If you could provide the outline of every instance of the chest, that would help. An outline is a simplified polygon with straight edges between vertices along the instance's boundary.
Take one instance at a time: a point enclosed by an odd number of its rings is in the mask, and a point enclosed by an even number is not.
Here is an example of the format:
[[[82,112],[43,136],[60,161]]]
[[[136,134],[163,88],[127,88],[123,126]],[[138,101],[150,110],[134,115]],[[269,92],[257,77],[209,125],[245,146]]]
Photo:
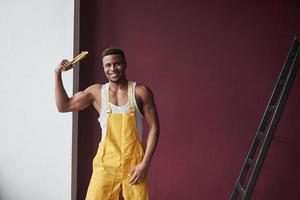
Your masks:
[[[116,92],[114,91],[109,90],[108,95],[109,93],[109,97],[110,103],[111,103],[117,106],[123,106],[127,104],[128,103],[128,92],[127,90],[121,90]],[[140,111],[142,112],[142,103],[141,99],[135,94],[130,94],[129,95],[131,95],[131,98],[134,98]]]
[[[123,90],[115,91],[109,90],[108,95],[109,93],[109,97],[110,103],[111,103],[117,106],[122,106],[126,104],[127,104],[128,100],[128,94],[127,90]]]

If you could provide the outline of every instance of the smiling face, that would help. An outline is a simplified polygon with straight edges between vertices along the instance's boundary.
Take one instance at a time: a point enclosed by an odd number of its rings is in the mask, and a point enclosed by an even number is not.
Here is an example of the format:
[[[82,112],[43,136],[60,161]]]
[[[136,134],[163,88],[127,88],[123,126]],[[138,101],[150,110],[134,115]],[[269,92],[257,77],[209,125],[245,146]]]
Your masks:
[[[122,55],[118,54],[111,54],[113,55],[108,55],[103,57],[102,62],[103,60],[103,64],[104,72],[106,76],[109,81],[115,83],[119,83],[125,80],[126,80],[126,70],[127,64]]]

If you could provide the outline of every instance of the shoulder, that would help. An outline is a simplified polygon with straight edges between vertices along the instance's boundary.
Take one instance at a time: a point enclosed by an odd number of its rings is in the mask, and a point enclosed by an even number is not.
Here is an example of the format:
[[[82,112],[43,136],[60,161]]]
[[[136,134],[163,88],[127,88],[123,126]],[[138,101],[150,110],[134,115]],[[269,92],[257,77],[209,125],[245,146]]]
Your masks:
[[[97,98],[100,94],[101,96],[101,89],[102,85],[100,84],[94,84],[90,86],[83,91],[95,98]]]
[[[85,89],[85,92],[89,92],[87,93],[91,92],[95,92],[100,90],[102,86],[101,84],[94,84]]]
[[[149,87],[145,85],[139,84],[137,82],[135,92],[136,97],[142,100],[143,101],[152,100],[153,98],[153,93]]]

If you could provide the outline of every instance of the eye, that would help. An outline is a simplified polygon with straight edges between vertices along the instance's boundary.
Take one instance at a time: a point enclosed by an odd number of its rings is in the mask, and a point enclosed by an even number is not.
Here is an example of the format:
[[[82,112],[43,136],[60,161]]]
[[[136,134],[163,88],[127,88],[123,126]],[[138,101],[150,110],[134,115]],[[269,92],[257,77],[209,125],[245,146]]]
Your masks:
[[[115,66],[118,66],[122,63],[119,62],[114,63]]]
[[[111,66],[111,64],[109,63],[107,63],[103,66],[106,68],[110,68]]]

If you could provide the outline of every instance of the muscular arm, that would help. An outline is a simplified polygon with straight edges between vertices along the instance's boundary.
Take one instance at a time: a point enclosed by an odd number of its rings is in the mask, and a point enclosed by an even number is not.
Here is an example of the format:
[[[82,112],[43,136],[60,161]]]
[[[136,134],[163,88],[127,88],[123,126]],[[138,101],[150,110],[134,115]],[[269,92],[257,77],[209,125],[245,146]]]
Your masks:
[[[143,95],[141,96],[143,104],[143,110],[144,118],[149,128],[149,129],[146,148],[144,157],[142,162],[146,165],[150,165],[150,162],[156,148],[159,136],[159,124],[158,115],[153,95],[150,89],[143,87]]]
[[[153,155],[158,142],[159,134],[159,122],[158,115],[153,95],[150,89],[144,86],[138,86],[136,91],[142,102],[142,109],[144,116],[144,118],[149,128],[149,129],[146,148],[144,157],[141,163],[136,166],[132,171],[131,173],[132,177],[130,181],[131,184],[138,184],[142,182],[147,173],[148,169],[150,165],[151,159]]]
[[[81,110],[87,107],[94,101],[94,96],[93,98],[92,91],[94,86],[90,86],[90,87],[83,91],[78,92],[73,96],[69,98],[64,88],[61,75],[61,69],[64,69],[63,68],[67,70],[71,68],[70,63],[66,60],[65,60],[61,62],[61,63],[55,70],[55,93],[56,105],[59,112],[65,112],[76,111]]]

